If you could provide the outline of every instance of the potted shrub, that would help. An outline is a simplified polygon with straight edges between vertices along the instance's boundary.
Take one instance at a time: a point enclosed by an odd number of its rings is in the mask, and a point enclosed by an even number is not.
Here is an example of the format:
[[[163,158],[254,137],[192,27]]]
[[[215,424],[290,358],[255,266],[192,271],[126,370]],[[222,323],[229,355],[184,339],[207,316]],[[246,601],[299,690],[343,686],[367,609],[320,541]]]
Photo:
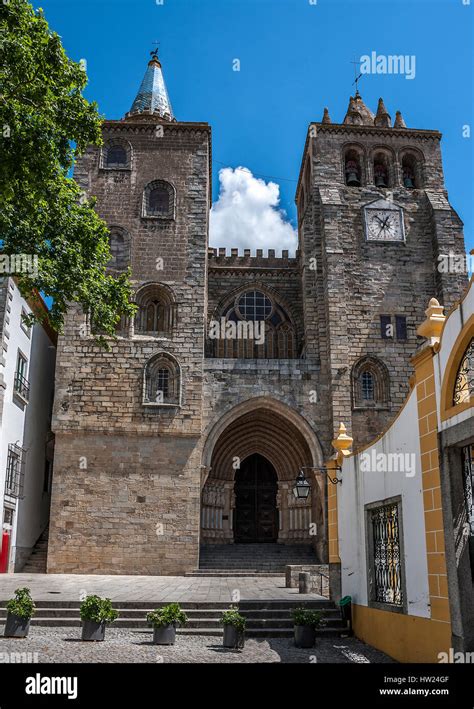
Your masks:
[[[28,588],[15,589],[15,597],[7,602],[6,607],[7,611],[7,615],[4,633],[5,637],[23,638],[28,636],[31,619],[37,610]]]
[[[90,595],[85,598],[80,607],[80,616],[83,623],[82,630],[82,640],[87,641],[104,641],[106,624],[114,622],[118,616],[118,612],[113,609],[111,600],[107,598],[102,598],[96,595]]]
[[[223,640],[223,646],[227,648],[240,649],[244,647],[245,641],[245,630],[246,620],[238,611],[237,607],[232,606],[229,610],[224,611],[221,618],[221,623],[224,627]]]
[[[301,648],[310,648],[314,646],[316,638],[316,631],[323,623],[323,613],[319,611],[315,611],[303,607],[292,610],[294,624],[294,636],[295,646]]]
[[[159,645],[173,645],[175,642],[177,625],[184,625],[188,620],[186,615],[181,609],[178,603],[171,603],[160,609],[157,609],[147,614],[147,621],[149,625],[153,627],[153,643]]]

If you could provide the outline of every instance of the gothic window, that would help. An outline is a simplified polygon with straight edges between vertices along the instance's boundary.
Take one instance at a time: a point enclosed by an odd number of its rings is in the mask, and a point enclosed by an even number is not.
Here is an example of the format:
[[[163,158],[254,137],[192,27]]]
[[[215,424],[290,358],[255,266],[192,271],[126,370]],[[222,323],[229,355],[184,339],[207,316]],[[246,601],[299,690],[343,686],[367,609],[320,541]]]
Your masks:
[[[175,208],[175,191],[172,185],[167,182],[158,180],[151,183],[145,187],[143,203],[143,217],[166,218],[170,219],[174,218]]]
[[[384,363],[376,357],[371,356],[367,356],[358,361],[354,366],[352,372],[352,388],[353,408],[387,407],[389,401],[389,378],[388,371]]]
[[[375,396],[375,387],[374,376],[372,372],[368,370],[362,372],[361,379],[361,392],[363,401],[373,401]]]
[[[131,149],[130,145],[127,141],[120,139],[113,139],[106,142],[102,149],[101,158],[101,167],[108,169],[130,169],[131,163]]]
[[[151,358],[145,366],[144,379],[143,404],[156,406],[165,405],[179,406],[181,401],[181,385],[180,368],[176,360],[170,355],[166,353],[161,353]]]
[[[111,258],[108,264],[108,267],[113,270],[122,271],[128,267],[130,262],[130,245],[128,237],[123,230],[116,228],[112,228],[109,237],[109,245],[111,254]]]
[[[260,291],[254,290],[246,291],[239,299],[238,306],[239,313],[244,320],[257,321],[265,320],[272,313],[272,302],[265,294]]]
[[[285,308],[272,296],[260,289],[254,288],[240,293],[224,306],[219,314],[209,323],[208,350],[210,356],[225,358],[240,358],[291,359],[297,357],[297,341],[295,327]]]
[[[349,149],[345,152],[344,161],[344,169],[345,185],[353,187],[360,187],[362,183],[362,178],[361,155],[359,151],[355,149]]]
[[[138,309],[135,319],[135,334],[142,335],[148,334],[156,336],[160,334],[165,335],[170,333],[176,322],[176,306],[173,295],[169,289],[159,284],[150,284],[140,289],[136,297],[136,302]]]
[[[453,404],[456,405],[467,402],[474,396],[474,338],[472,338],[462,359],[456,375],[453,399]]]
[[[381,188],[387,188],[392,186],[391,173],[391,161],[387,152],[385,151],[379,151],[375,153],[373,161],[373,173],[375,186]]]

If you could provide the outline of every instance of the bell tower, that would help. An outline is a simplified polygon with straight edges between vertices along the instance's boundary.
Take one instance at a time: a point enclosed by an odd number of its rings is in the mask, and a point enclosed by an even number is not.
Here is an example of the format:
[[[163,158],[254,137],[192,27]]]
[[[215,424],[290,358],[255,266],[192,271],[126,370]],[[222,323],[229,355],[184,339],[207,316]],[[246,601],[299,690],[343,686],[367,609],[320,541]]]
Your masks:
[[[133,321],[122,321],[108,351],[96,345],[93,318],[76,308],[71,308],[59,347],[54,424],[57,450],[55,466],[48,565],[49,572],[60,572],[153,574],[184,573],[197,567],[199,550],[200,458],[197,449],[201,434],[205,312],[207,300],[207,269],[208,223],[211,195],[210,159],[211,139],[209,124],[177,121],[165,83],[161,62],[155,50],[148,63],[141,85],[128,113],[122,119],[104,121],[102,147],[90,146],[75,168],[75,178],[88,195],[96,197],[96,210],[109,226],[112,257],[109,268],[117,273],[129,267],[137,313]],[[87,546],[87,556],[80,553]]]
[[[449,201],[444,182],[440,144],[442,135],[436,130],[408,128],[399,110],[393,121],[382,98],[374,114],[358,92],[350,99],[346,114],[341,123],[333,123],[326,108],[321,122],[309,124],[296,197],[298,211],[299,243],[302,262],[306,349],[307,356],[318,358],[321,367],[320,400],[331,413],[335,432],[340,421],[351,422],[356,446],[369,441],[384,429],[404,401],[411,372],[410,359],[417,347],[416,325],[421,322],[429,300],[435,296],[448,310],[460,295],[467,282],[465,275],[437,268],[443,254],[464,255],[462,223]],[[332,452],[327,441],[325,450]]]

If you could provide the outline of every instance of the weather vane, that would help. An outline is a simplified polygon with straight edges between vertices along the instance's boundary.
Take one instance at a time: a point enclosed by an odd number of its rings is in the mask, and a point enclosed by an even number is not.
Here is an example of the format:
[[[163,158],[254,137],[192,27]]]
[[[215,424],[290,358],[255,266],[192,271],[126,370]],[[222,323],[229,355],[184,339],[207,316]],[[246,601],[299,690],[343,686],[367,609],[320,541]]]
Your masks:
[[[151,44],[155,45],[155,47],[150,53],[151,57],[158,60],[158,48],[160,43],[157,41],[155,41]]]
[[[359,71],[358,66],[359,68],[360,62],[361,61],[353,61],[351,62],[354,66],[354,73],[355,79],[352,85],[356,85],[356,92],[355,96],[357,97],[360,96],[358,84],[363,75],[362,73],[358,73]]]

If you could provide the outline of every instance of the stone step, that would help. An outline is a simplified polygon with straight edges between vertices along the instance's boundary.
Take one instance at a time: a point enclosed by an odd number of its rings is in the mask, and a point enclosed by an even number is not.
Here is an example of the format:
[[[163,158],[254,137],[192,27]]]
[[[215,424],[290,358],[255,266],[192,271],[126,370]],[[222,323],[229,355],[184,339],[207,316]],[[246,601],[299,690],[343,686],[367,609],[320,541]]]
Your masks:
[[[249,626],[246,630],[246,637],[293,637],[294,629],[292,623],[284,627],[270,622],[256,627]],[[202,624],[192,623],[188,626],[177,629],[177,635],[200,635],[223,636],[223,627],[205,620]],[[32,618],[31,626],[42,627],[74,627],[80,629],[81,621],[77,619],[63,618],[48,619]],[[151,637],[153,631],[143,622],[126,619],[119,619],[110,626],[119,629],[133,629]],[[346,634],[348,630],[342,624],[338,625],[331,624],[317,631],[317,635],[321,637],[337,637]]]
[[[232,578],[245,577],[252,577],[256,576],[261,577],[269,577],[284,578],[284,572],[268,572],[257,570],[230,570],[232,569],[224,570],[213,570],[199,569],[192,572],[188,572],[184,575],[187,577],[228,577]]]
[[[276,625],[280,622],[290,622],[292,618],[291,609],[276,609],[272,610],[264,609],[251,609],[249,610],[241,609],[241,614],[248,619],[248,623],[275,622]],[[33,620],[63,619],[67,620],[71,619],[76,620],[80,619],[79,612],[79,608],[55,608],[53,609],[43,609],[39,610]],[[185,609],[190,622],[206,622],[206,620],[219,620],[224,609],[204,609]],[[150,609],[137,609],[121,609],[119,618],[122,620],[127,620],[144,621]],[[324,612],[325,617],[332,623],[340,621],[340,612],[336,609],[326,609]],[[6,619],[7,611],[3,607],[0,611],[0,621]]]
[[[308,608],[333,612],[339,612],[333,602],[328,599],[308,599],[304,596],[296,595],[293,600],[276,600],[256,599],[240,601],[237,605],[243,614],[252,613],[286,613],[290,614],[292,609],[303,605]],[[153,601],[149,602],[139,601],[128,602],[124,601],[113,601],[113,607],[123,615],[139,613],[145,614],[150,611],[168,605],[171,601]],[[50,612],[65,611],[79,614],[80,601],[44,601],[35,601],[38,617]],[[229,608],[233,604],[230,600],[226,602],[180,602],[180,607],[187,613],[218,613]],[[1,600],[0,605],[0,617],[4,618],[6,614],[6,600]]]

